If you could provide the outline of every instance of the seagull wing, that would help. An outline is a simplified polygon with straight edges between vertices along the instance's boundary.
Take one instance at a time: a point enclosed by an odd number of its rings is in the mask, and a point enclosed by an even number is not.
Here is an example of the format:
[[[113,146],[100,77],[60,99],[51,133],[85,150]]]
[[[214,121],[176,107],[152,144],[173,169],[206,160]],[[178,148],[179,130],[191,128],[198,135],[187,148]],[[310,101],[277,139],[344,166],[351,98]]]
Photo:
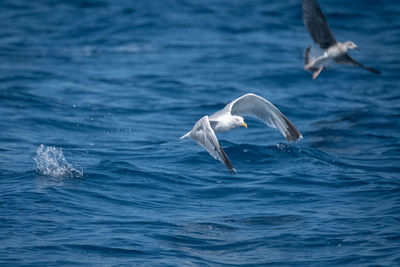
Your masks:
[[[326,19],[324,15],[321,10],[317,0],[302,0],[303,19],[304,23],[308,30],[314,42],[318,44],[321,49],[325,49],[329,47],[337,42],[327,23]]]
[[[190,133],[190,137],[194,140],[201,146],[202,146],[216,159],[220,161],[225,164],[231,174],[236,173],[235,169],[222,148],[221,147],[215,134],[210,124],[208,116],[204,116],[198,121],[193,128]]]
[[[351,66],[355,66],[363,68],[373,73],[379,74],[380,72],[380,71],[370,67],[365,66],[362,64],[353,59],[350,55],[346,53],[338,57],[334,58],[334,60],[336,63],[343,64]]]
[[[272,104],[265,99],[257,95],[250,93],[238,98],[227,105],[225,108],[228,112],[229,110],[232,115],[247,116],[254,117],[259,119],[269,126],[278,129],[282,134],[288,141],[292,140],[293,141],[303,138],[301,134],[291,122]]]

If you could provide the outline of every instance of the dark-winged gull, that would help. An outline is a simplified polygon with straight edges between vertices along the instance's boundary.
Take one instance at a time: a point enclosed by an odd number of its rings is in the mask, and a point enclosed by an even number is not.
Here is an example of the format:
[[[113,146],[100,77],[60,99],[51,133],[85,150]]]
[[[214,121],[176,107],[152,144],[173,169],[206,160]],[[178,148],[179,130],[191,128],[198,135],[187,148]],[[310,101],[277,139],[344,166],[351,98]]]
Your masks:
[[[346,51],[356,49],[358,48],[353,42],[349,41],[343,43],[337,42],[327,23],[326,19],[320,8],[317,0],[302,0],[303,20],[314,42],[319,45],[323,52],[323,54],[317,57],[311,57],[310,52],[311,46],[306,49],[305,54],[305,65],[304,69],[313,72],[313,79],[316,79],[323,69],[327,67],[332,58],[337,63],[353,66],[361,67],[373,73],[381,73],[377,70],[363,65],[352,58],[350,56]]]
[[[247,126],[242,116],[248,116],[257,118],[269,126],[279,130],[288,142],[303,138],[301,134],[291,122],[272,104],[265,99],[255,94],[249,93],[238,98],[229,103],[221,110],[209,116],[205,116],[198,120],[191,130],[179,139],[189,137],[205,148],[215,159],[221,161],[228,169],[232,174],[237,172],[224,151],[221,147],[215,134],[229,131],[241,126],[247,128]]]

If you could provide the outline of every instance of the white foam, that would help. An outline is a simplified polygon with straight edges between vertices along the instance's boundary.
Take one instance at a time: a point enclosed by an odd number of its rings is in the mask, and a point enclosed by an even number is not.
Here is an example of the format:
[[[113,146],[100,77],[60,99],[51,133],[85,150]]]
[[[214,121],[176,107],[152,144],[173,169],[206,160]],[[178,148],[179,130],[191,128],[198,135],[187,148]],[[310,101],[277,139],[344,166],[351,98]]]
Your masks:
[[[44,146],[42,143],[37,149],[34,159],[36,163],[38,172],[44,175],[56,177],[71,177],[81,178],[83,175],[83,171],[75,169],[66,159],[63,153],[61,148],[57,148],[52,146]]]
[[[153,50],[151,45],[140,45],[132,43],[129,44],[121,45],[114,48],[115,50],[116,51],[122,53],[135,53],[143,51],[149,51]]]

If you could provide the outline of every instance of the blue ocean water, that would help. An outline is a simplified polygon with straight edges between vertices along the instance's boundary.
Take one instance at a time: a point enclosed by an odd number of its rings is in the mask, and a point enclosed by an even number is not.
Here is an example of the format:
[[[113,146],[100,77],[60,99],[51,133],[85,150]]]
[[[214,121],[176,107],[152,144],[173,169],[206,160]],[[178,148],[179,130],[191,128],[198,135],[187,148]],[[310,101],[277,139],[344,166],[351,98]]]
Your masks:
[[[213,1],[177,0],[154,1],[62,0],[2,0],[0,6],[0,241],[0,265],[83,265],[204,266],[239,265],[330,266],[334,265],[389,266],[400,265],[400,6],[396,0],[375,1],[319,0],[320,4],[338,41],[352,40],[362,49],[352,54],[358,61],[381,70],[383,74],[375,75],[361,69],[335,65],[323,72],[315,82],[303,68],[303,51],[312,42],[302,22],[300,0]],[[296,144],[288,144],[277,131],[255,120],[247,119],[248,127],[217,136],[239,174],[233,176],[204,150],[189,140],[178,141],[202,116],[216,111],[232,100],[248,92],[261,95],[276,105],[302,132],[304,139]]]

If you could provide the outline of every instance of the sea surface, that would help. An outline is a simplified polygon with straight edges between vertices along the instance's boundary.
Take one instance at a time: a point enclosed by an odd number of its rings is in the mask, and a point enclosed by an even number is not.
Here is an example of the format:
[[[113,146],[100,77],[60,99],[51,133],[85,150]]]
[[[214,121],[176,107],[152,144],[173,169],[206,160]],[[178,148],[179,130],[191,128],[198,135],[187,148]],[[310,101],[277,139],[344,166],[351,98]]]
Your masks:
[[[161,1],[83,0],[2,0],[0,7],[0,265],[5,266],[138,266],[227,266],[231,265],[332,266],[400,266],[400,2],[396,0],[331,1],[320,0],[320,4],[338,41],[353,40],[361,49],[350,53],[357,61],[383,71],[379,76],[358,68],[334,65],[313,81],[310,73],[303,70],[303,51],[312,41],[302,22],[301,1],[259,0],[165,0]],[[232,100],[251,91],[274,103],[296,126],[305,138],[298,143],[287,143],[280,133],[251,118],[246,120],[249,127],[218,135],[221,144],[238,172],[235,176],[190,139],[179,140],[201,117],[219,110]]]

